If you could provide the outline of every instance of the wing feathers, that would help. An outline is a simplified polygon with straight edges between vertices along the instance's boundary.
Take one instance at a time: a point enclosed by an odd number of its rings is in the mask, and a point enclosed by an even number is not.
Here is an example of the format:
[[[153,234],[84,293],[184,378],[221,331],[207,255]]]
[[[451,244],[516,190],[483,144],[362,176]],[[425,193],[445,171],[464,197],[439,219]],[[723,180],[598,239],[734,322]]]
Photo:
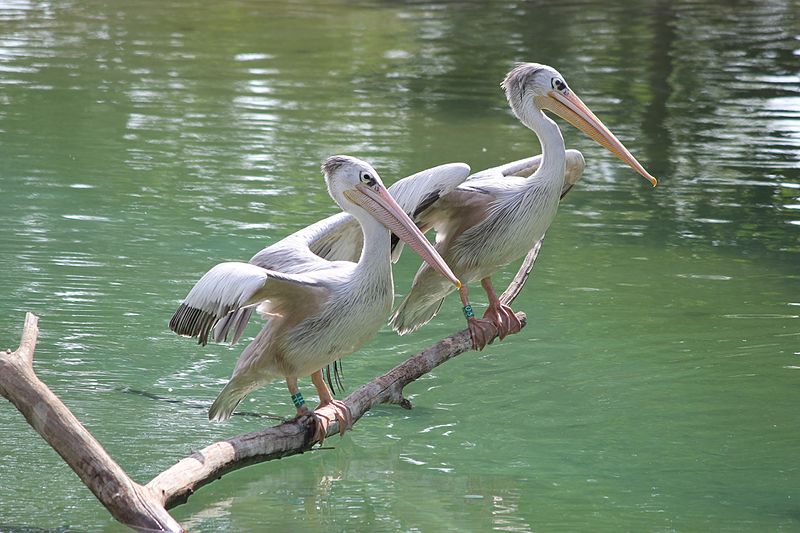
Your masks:
[[[239,340],[253,312],[253,306],[247,308],[238,310],[230,313],[217,323],[214,329],[214,337],[215,342],[227,342],[229,336],[232,332],[230,344],[233,345]]]
[[[259,299],[253,299],[268,281],[267,271],[247,263],[229,262],[216,265],[203,276],[191,290],[170,321],[169,328],[179,334],[198,338],[198,342],[203,345],[207,343],[209,331],[219,320],[225,319],[230,312],[258,303]]]
[[[287,274],[270,271],[248,263],[236,262],[220,263],[207,272],[193,287],[170,321],[169,325],[170,329],[181,335],[197,337],[199,343],[205,345],[208,340],[209,332],[219,322],[220,326],[215,332],[214,339],[225,339],[232,328],[235,341],[240,336],[252,311],[251,307],[265,300],[272,299],[282,302],[297,299],[303,301],[309,300],[316,301],[318,294],[310,295],[308,289],[315,293],[320,284],[308,276]]]

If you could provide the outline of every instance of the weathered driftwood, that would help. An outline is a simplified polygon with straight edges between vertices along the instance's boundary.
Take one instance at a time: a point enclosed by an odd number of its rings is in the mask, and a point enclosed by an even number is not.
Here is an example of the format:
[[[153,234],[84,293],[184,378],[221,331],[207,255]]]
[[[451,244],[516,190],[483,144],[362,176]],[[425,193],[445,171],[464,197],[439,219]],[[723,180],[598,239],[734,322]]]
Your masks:
[[[20,346],[15,352],[0,352],[0,394],[10,400],[25,417],[28,422],[65,461],[118,521],[132,526],[161,531],[182,531],[181,527],[169,514],[157,499],[144,487],[134,482],[60,400],[34,373],[32,363],[38,332],[38,317],[27,312]]]
[[[36,376],[32,368],[33,356],[38,333],[37,316],[27,313],[20,347],[15,352],[0,352],[0,394],[10,400],[25,417],[31,426],[56,450],[100,501],[117,520],[137,530],[180,532],[184,530],[165,510],[185,502],[194,491],[229,472],[252,464],[305,452],[313,446],[313,428],[310,417],[296,419],[259,431],[241,435],[212,444],[173,465],[143,486],[133,481],[59,399]],[[402,394],[405,386],[450,359],[472,348],[468,330],[463,330],[440,341],[351,393],[344,401],[350,409],[354,423],[373,406],[382,403],[395,403],[407,408],[412,407]],[[541,239],[525,258],[517,274],[500,299],[505,303],[511,303],[521,290],[530,273],[541,246]],[[329,426],[328,436],[339,431],[335,422]],[[518,316],[525,324],[525,315],[518,312]]]

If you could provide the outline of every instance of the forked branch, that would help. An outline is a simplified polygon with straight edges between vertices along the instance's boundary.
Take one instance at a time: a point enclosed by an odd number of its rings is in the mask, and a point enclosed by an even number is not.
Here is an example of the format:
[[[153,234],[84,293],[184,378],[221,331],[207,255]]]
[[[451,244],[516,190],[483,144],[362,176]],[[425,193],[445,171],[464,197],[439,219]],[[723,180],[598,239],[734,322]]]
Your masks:
[[[217,442],[181,460],[143,486],[133,481],[49,388],[36,377],[32,365],[38,331],[36,315],[27,313],[19,348],[13,352],[0,352],[0,394],[10,400],[25,417],[29,424],[54,448],[107,509],[119,521],[137,530],[178,532],[183,530],[166,510],[185,502],[199,488],[232,471],[253,464],[305,452],[313,447],[313,425],[309,416],[291,420],[279,425]],[[343,401],[349,406],[354,423],[376,404],[395,403],[410,409],[410,403],[403,396],[404,387],[448,360],[471,349],[471,341],[468,330],[463,330],[438,342],[354,391]],[[509,305],[522,289],[532,269],[542,243],[541,239],[525,258],[517,274],[500,299]],[[328,436],[338,432],[337,423],[329,425]],[[517,313],[520,320],[525,323],[525,313]]]

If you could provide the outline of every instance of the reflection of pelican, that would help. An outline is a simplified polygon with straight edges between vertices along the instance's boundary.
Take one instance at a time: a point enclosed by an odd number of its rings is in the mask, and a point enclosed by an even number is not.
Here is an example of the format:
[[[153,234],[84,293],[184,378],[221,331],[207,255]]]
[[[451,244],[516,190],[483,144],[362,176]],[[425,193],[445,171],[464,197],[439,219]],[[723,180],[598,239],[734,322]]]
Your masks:
[[[268,322],[241,355],[230,380],[211,407],[208,418],[219,420],[228,419],[240,401],[250,392],[275,378],[285,377],[299,416],[308,412],[297,386],[298,377],[310,374],[320,398],[320,407],[328,406],[343,430],[350,425],[349,413],[343,403],[333,399],[320,370],[328,364],[358,349],[377,332],[390,312],[393,298],[393,286],[390,259],[391,242],[389,230],[407,243],[424,259],[456,285],[460,283],[415,225],[388,192],[371,165],[354,158],[336,155],[326,160],[322,168],[330,194],[343,210],[351,214],[361,225],[364,245],[358,262],[325,260],[309,251],[309,243],[338,220],[334,217],[305,229],[263,250],[248,263],[233,262],[216,265],[197,282],[170,321],[170,328],[179,334],[199,337],[199,341],[204,344],[216,323],[215,340],[221,340],[232,330],[235,339],[240,335],[249,313],[240,311],[255,305]],[[317,423],[316,441],[324,438],[330,420],[320,412],[314,412]]]
[[[501,338],[510,333],[518,331],[521,325],[510,307],[501,304],[492,286],[490,275],[508,263],[522,257],[545,232],[554,218],[565,183],[566,156],[564,142],[558,126],[541,111],[548,110],[556,113],[605,147],[655,185],[657,180],[649,174],[620,142],[569,88],[560,74],[551,67],[531,63],[519,65],[509,73],[502,84],[511,108],[518,119],[538,136],[542,149],[541,165],[530,178],[505,177],[496,173],[482,174],[470,179],[440,200],[422,216],[419,222],[423,229],[434,227],[437,232],[437,249],[462,281],[461,296],[474,346],[480,350],[488,342],[495,325]],[[432,272],[426,265],[422,265],[415,278],[411,289],[391,318],[392,327],[401,334],[413,331],[429,321],[438,312],[444,297],[454,289]],[[466,284],[479,279],[489,299],[489,306],[482,320],[476,319],[469,303]]]

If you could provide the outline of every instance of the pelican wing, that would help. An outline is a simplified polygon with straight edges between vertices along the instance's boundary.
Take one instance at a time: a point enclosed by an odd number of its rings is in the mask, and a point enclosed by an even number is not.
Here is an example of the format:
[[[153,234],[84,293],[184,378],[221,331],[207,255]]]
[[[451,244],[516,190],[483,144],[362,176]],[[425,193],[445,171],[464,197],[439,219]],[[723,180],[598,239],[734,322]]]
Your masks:
[[[468,178],[470,169],[468,164],[462,163],[450,163],[423,170],[400,180],[389,187],[389,191],[397,202],[414,222],[422,229],[423,233],[429,229],[422,222],[426,212],[436,205],[439,200],[454,190]],[[396,263],[403,250],[403,243],[396,235],[392,235],[392,262]]]
[[[389,187],[389,191],[399,204],[424,233],[428,229],[421,222],[426,212],[430,209],[443,197],[455,189],[467,179],[471,168],[463,163],[451,163],[424,170],[402,179]],[[392,239],[392,262],[398,262],[404,244],[393,234]]]
[[[328,217],[297,232],[287,239],[291,238],[298,249],[302,249],[302,253],[312,255],[308,262],[321,261],[346,261],[355,262],[359,260],[363,244],[363,233],[358,222],[352,215],[342,212]]]
[[[411,219],[418,223],[423,213],[431,207],[443,196],[453,190],[469,176],[470,167],[460,162],[442,165],[421,171],[398,181],[388,188],[390,193]],[[360,256],[363,240],[363,234],[355,218],[350,215],[342,213],[328,218],[318,224],[326,223],[323,231],[306,231],[308,248],[315,254],[327,260],[342,260],[357,261]],[[392,240],[392,261],[396,262],[402,250],[403,243],[393,235]]]
[[[301,305],[308,308],[309,314],[319,307],[330,290],[314,276],[307,274],[289,274],[267,270],[249,263],[237,262],[226,262],[214,266],[196,283],[169,322],[170,329],[181,335],[197,337],[200,344],[207,344],[210,330],[218,323],[227,321],[227,327],[215,330],[214,339],[218,341],[225,338],[230,328],[234,326],[234,343],[241,333],[253,307],[268,300],[271,308],[290,305],[294,307]],[[244,310],[248,311],[245,317],[237,314]],[[237,319],[231,322],[233,315],[238,315]]]
[[[469,176],[468,181],[490,177],[503,177],[512,176],[529,177],[537,170],[541,163],[542,155],[538,155],[522,159],[480,171]]]
[[[577,150],[569,149],[571,150],[566,150],[566,167],[565,180],[561,195],[562,199],[572,188],[582,176],[585,166],[585,160],[582,154]]]
[[[343,261],[358,262],[363,244],[363,233],[356,219],[347,213],[337,213],[300,230],[265,248],[252,257],[248,263],[266,270],[286,274],[301,274],[329,268],[331,261]],[[398,203],[415,222],[421,221],[421,215],[442,197],[454,189],[468,177],[470,169],[468,165],[461,163],[452,163],[430,168],[400,180],[387,189]],[[232,345],[240,337],[252,313],[253,308],[241,306],[218,320],[214,333],[214,340],[227,339],[232,331]],[[402,249],[402,242],[393,237],[392,260],[396,261]]]
[[[469,185],[471,181],[485,179],[495,177],[507,177],[512,176],[528,178],[536,172],[541,164],[542,154],[507,163],[478,172],[472,175],[467,179],[466,184]],[[561,197],[563,198],[581,177],[585,166],[585,159],[578,150],[570,149],[566,151],[566,163],[565,182]]]
[[[357,259],[363,238],[357,222],[345,213],[338,213],[302,229],[263,249],[253,256],[248,263],[236,263],[243,265],[247,265],[253,268],[252,273],[257,274],[264,271],[270,272],[273,278],[296,276],[308,280],[301,275],[330,268],[332,260],[345,260],[349,257],[342,257],[346,248],[341,246],[338,258],[324,259],[310,250],[309,243],[327,232],[335,233],[338,228],[347,226],[348,220],[352,219],[359,237]],[[235,344],[243,332],[253,312],[253,307],[240,306],[219,319],[214,328],[214,338],[218,343],[231,337],[231,344]],[[233,277],[229,283],[236,283]],[[242,268],[240,272],[244,273],[246,269]]]
[[[413,219],[432,206],[437,200],[451,191],[466,180],[469,175],[470,167],[463,163],[450,163],[423,170],[398,181],[388,188],[393,197],[406,212]]]
[[[329,261],[345,261],[358,262],[363,244],[363,234],[357,220],[347,213],[337,213],[300,230],[278,242],[260,251],[250,259],[250,263],[266,269],[292,273],[316,270],[326,267]],[[428,169],[402,179],[388,188],[393,197],[412,219],[416,221],[422,213],[433,205],[438,199],[454,189],[466,179],[469,174],[469,166],[462,163],[451,163]]]

